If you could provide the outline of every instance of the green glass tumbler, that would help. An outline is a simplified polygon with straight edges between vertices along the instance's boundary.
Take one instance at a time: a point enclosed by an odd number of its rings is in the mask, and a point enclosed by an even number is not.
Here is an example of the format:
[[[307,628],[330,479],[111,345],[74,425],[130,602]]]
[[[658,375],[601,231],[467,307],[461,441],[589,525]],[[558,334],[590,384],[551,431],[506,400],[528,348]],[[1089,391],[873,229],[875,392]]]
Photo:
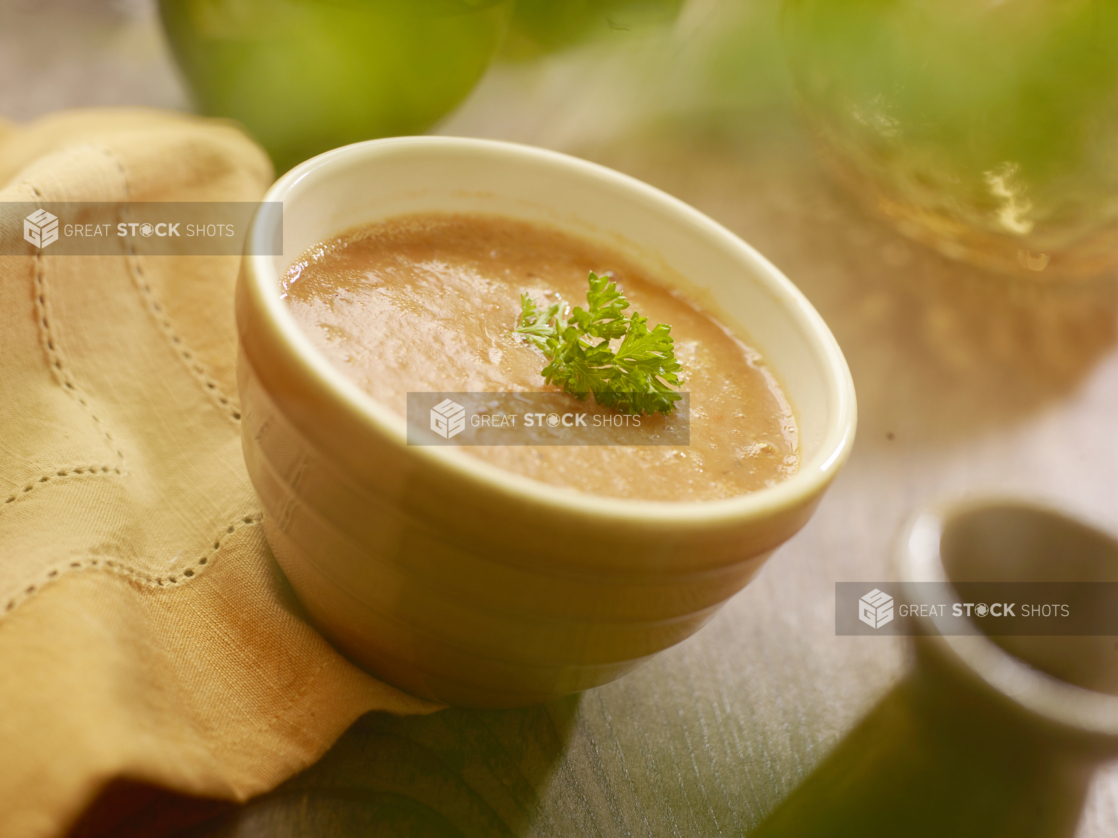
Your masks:
[[[366,139],[423,133],[459,104],[482,76],[503,37],[514,7],[514,0],[160,0],[161,17],[173,51],[203,114],[237,119],[266,148],[280,172],[325,150]]]
[[[1113,273],[1118,266],[1118,2],[1114,0],[784,0],[783,33],[801,104],[835,174],[872,210],[892,221],[901,231],[948,256],[993,270],[1042,278],[1078,278]]]

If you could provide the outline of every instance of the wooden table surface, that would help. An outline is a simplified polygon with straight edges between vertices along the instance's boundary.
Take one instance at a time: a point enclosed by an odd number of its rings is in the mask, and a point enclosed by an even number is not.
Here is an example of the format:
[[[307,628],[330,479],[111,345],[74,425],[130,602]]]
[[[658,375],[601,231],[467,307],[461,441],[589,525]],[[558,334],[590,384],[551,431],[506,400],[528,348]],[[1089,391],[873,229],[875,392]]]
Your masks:
[[[511,711],[448,710],[423,719],[367,715],[319,763],[271,794],[238,808],[221,808],[182,834],[197,838],[268,836],[744,835],[786,804],[774,824],[825,818],[826,802],[802,794],[821,778],[888,771],[889,760],[868,758],[903,703],[908,648],[901,638],[834,636],[834,582],[889,580],[892,543],[903,521],[932,498],[1003,490],[1042,496],[1118,530],[1118,289],[1114,282],[1051,287],[1004,280],[945,260],[868,218],[827,180],[787,100],[786,84],[772,67],[771,2],[689,3],[675,34],[622,51],[605,44],[531,65],[498,66],[440,132],[506,138],[565,150],[639,177],[698,207],[758,248],[800,287],[831,326],[852,368],[859,399],[859,433],[852,457],[809,525],[701,632],[620,681],[547,706]],[[65,105],[129,103],[187,107],[147,3],[123,3],[89,18],[80,33],[47,27],[40,12],[4,0],[0,30],[0,116],[22,119]],[[1118,768],[1096,775],[1075,834],[1080,838],[1118,836]],[[732,30],[742,41],[719,68],[706,60]],[[945,773],[933,747],[915,759],[930,776]],[[865,831],[892,834],[867,811]],[[950,795],[934,804],[949,810],[956,802]]]

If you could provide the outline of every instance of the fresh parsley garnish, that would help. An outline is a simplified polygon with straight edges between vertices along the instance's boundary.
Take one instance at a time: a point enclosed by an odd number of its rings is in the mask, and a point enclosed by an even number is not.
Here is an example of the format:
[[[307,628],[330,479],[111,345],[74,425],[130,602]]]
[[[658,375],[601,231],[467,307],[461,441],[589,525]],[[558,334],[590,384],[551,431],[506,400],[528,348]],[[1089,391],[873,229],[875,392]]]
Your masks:
[[[669,414],[682,396],[671,388],[683,384],[677,373],[682,369],[674,355],[674,342],[667,324],[659,324],[649,331],[646,318],[634,311],[628,318],[623,312],[630,304],[609,277],[590,272],[586,309],[577,306],[571,309],[561,300],[541,310],[528,294],[521,294],[522,309],[514,332],[536,346],[549,361],[541,373],[547,382],[582,400],[592,395],[597,403],[630,414]]]

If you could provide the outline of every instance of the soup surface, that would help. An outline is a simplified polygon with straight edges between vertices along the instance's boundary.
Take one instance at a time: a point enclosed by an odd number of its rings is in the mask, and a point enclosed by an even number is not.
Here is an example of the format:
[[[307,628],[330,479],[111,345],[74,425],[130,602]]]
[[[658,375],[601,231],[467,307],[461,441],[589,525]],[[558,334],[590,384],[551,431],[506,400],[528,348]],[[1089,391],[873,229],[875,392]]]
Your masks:
[[[543,382],[544,354],[514,333],[525,292],[543,305],[558,298],[585,308],[588,272],[610,273],[634,310],[648,318],[648,324],[669,323],[689,405],[689,442],[681,445],[493,445],[461,447],[461,452],[546,483],[600,495],[653,500],[698,501],[727,498],[770,486],[798,468],[797,428],[791,408],[761,357],[733,332],[680,293],[660,285],[649,274],[611,248],[540,225],[483,215],[421,214],[358,228],[309,249],[281,278],[286,301],[295,318],[322,353],[378,401],[405,416],[408,392],[548,392],[568,409],[600,415],[616,413],[589,400],[583,403]],[[676,413],[640,418],[647,431],[671,440],[684,419]]]

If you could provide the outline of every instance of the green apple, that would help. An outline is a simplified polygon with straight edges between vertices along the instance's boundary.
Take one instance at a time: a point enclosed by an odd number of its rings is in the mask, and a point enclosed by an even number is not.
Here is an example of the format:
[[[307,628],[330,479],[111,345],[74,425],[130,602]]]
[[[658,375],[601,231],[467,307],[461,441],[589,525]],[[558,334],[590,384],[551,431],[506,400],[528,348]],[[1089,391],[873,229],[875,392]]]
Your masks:
[[[645,25],[669,22],[676,18],[684,0],[518,0],[504,51],[505,55],[515,58],[527,58],[573,45],[593,37],[633,31]]]
[[[514,6],[511,0],[202,0],[161,0],[160,7],[167,36],[202,113],[238,120],[266,148],[280,172],[311,156],[341,145],[372,138],[422,133],[459,104],[482,76],[503,37]]]

